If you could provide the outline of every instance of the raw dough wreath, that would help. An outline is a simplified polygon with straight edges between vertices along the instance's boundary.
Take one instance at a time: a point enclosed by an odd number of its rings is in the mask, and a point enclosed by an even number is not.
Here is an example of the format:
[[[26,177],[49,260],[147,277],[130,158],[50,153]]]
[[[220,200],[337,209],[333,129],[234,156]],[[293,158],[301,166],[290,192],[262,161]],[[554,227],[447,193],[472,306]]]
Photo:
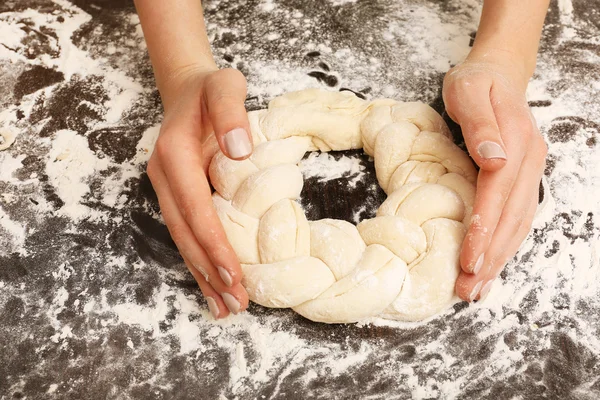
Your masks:
[[[227,235],[242,264],[244,275],[243,283],[251,300],[266,307],[291,308],[309,320],[331,323],[349,323],[376,316],[390,319],[410,321],[422,320],[444,310],[456,301],[454,287],[459,271],[459,251],[472,210],[477,173],[469,157],[454,144],[447,126],[439,114],[426,104],[383,99],[364,101],[348,92],[333,92],[312,89],[289,93],[273,99],[266,110],[248,112],[255,149],[253,155],[244,161],[232,161],[219,152],[210,163],[209,174],[215,190],[213,200]],[[356,226],[345,221],[329,219],[309,222],[297,201],[302,189],[303,177],[297,165],[307,151],[347,150],[361,148],[374,159],[377,178],[388,197],[378,210],[375,218],[362,221]]]

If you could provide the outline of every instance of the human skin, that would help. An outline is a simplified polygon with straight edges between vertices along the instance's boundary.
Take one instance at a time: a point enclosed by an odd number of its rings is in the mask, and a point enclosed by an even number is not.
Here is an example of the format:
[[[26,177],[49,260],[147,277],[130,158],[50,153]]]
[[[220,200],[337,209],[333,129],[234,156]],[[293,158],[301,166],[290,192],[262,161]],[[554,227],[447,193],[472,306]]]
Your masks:
[[[461,273],[456,283],[456,292],[463,300],[472,301],[486,296],[494,280],[517,251],[529,232],[537,206],[539,185],[545,166],[547,147],[532,115],[525,96],[527,85],[535,69],[538,46],[549,0],[486,0],[484,4],[481,20],[472,50],[465,61],[450,70],[444,79],[443,98],[449,116],[460,125],[470,154],[481,169],[478,178],[473,217],[465,238],[460,257]]]
[[[135,0],[164,109],[164,119],[147,171],[158,198],[165,223],[186,264],[198,283],[213,316],[219,319],[246,310],[249,296],[241,284],[242,272],[240,264],[227,239],[213,205],[207,175],[208,163],[219,148],[230,158],[240,160],[251,156],[252,146],[244,103],[246,96],[246,80],[240,72],[232,69],[218,69],[211,53],[199,0],[180,0],[173,2],[150,0]],[[474,47],[466,60],[449,71],[444,82],[444,99],[448,113],[461,126],[469,152],[481,169],[478,180],[473,222],[468,229],[460,257],[462,271],[456,283],[456,292],[462,299],[470,301],[483,297],[508,260],[514,255],[529,231],[537,203],[537,189],[543,172],[546,148],[525,100],[526,85],[534,70],[538,44],[549,0],[486,0]]]

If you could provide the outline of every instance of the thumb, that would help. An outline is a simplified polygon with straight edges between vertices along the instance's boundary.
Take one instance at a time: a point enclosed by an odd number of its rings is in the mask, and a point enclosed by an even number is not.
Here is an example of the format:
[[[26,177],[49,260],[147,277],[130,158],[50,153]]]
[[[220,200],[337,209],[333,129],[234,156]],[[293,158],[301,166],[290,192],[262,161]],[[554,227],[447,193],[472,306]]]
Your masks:
[[[506,150],[504,145],[490,98],[490,85],[473,83],[456,89],[456,85],[451,89],[444,93],[444,99],[447,111],[451,118],[461,126],[466,145],[471,156],[479,167],[485,170],[494,171],[501,169],[506,163]]]
[[[227,157],[237,160],[245,159],[251,155],[253,148],[248,119],[244,104],[247,92],[246,81],[242,73],[234,69],[222,69],[208,76],[204,85],[204,99],[210,122],[213,128],[220,148]]]

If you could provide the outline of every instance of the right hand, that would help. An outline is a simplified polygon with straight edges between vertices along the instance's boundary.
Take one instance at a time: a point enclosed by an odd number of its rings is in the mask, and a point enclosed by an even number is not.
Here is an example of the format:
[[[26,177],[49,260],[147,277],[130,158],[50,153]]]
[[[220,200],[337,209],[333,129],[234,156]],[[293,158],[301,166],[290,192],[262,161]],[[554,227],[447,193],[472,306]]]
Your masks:
[[[544,172],[547,147],[532,115],[526,99],[526,88],[530,77],[521,58],[515,54],[489,50],[482,55],[469,55],[466,61],[452,68],[445,77],[443,95],[446,109],[450,117],[461,126],[467,147],[471,155],[480,168],[473,214],[461,251],[460,260],[462,271],[456,282],[456,293],[462,299],[468,301],[484,298],[508,261],[514,256],[529,233],[537,208],[539,184]]]
[[[227,238],[213,205],[207,172],[210,161],[220,147],[226,156],[239,160],[247,158],[252,153],[252,142],[244,103],[246,96],[246,80],[239,71],[231,69],[207,71],[188,71],[167,82],[162,93],[165,112],[163,123],[154,150],[147,167],[147,173],[156,192],[163,217],[168,229],[188,268],[198,283],[214,318],[223,318],[232,313],[237,314],[248,307],[248,294],[241,284],[242,272],[239,261]]]

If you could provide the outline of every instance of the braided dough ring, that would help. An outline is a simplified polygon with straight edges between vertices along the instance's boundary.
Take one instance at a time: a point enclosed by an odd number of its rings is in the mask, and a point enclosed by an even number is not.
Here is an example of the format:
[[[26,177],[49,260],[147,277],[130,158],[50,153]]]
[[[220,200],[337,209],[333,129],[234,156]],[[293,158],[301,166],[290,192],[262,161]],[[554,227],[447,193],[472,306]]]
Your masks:
[[[310,320],[331,323],[349,323],[376,316],[390,319],[410,321],[422,320],[444,310],[458,300],[453,290],[459,271],[459,251],[472,210],[477,173],[469,157],[452,142],[448,128],[440,115],[427,105],[420,103],[405,103],[387,99],[364,101],[347,92],[334,92],[312,89],[286,94],[271,101],[267,109],[248,113],[255,149],[251,158],[234,162],[219,152],[212,160],[208,173],[215,189],[213,201],[227,235],[242,264],[244,275],[243,283],[252,301],[267,307],[290,308]],[[328,219],[309,222],[297,201],[303,187],[303,177],[297,165],[307,151],[346,150],[360,148],[374,157],[377,179],[389,197],[380,207],[375,218],[362,221],[356,226],[344,221]]]

